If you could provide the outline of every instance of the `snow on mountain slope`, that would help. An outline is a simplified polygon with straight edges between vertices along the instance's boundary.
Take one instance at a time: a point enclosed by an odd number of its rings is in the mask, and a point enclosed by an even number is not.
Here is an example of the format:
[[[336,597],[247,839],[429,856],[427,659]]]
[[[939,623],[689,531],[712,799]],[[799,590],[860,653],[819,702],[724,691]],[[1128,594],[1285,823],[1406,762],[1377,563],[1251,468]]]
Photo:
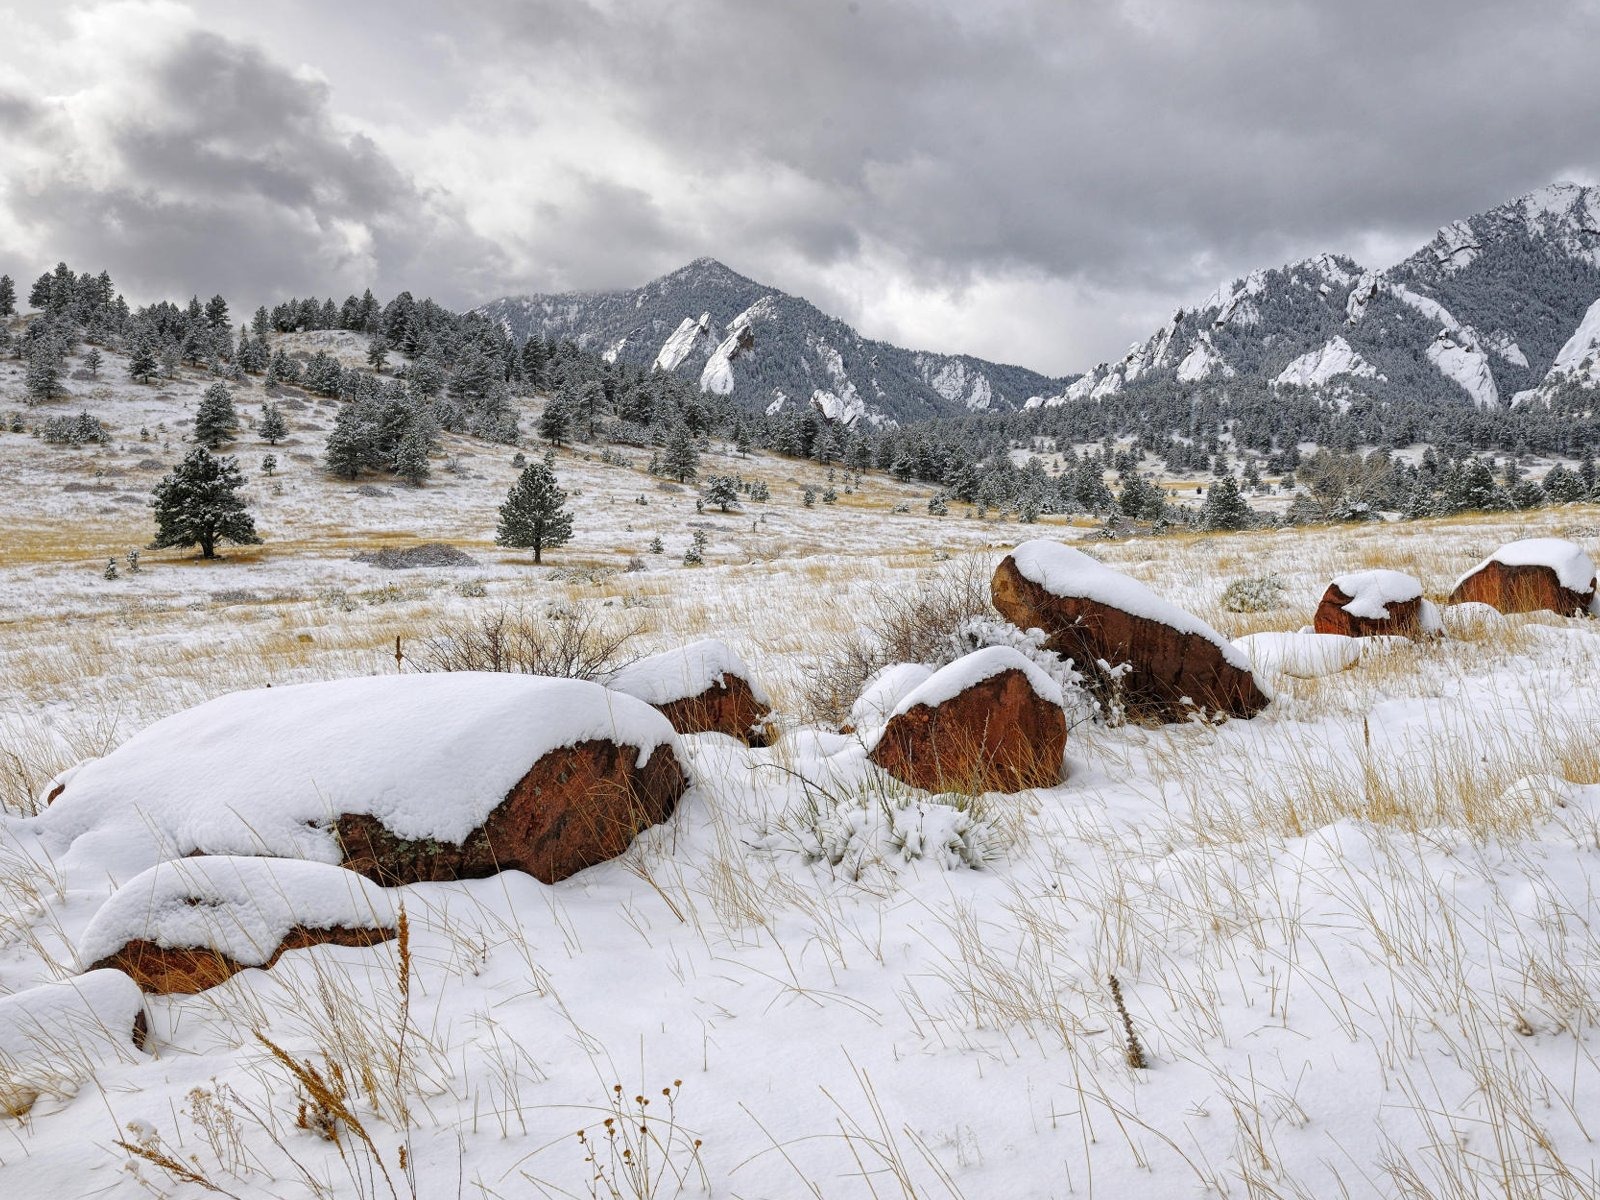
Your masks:
[[[1550,372],[1551,377],[1579,375],[1591,383],[1600,385],[1600,298],[1588,307],[1582,322],[1557,355]]]
[[[1336,336],[1322,346],[1293,360],[1275,379],[1275,384],[1307,388],[1324,386],[1337,376],[1376,377],[1378,372],[1349,346],[1342,336]]]
[[[1202,332],[1196,339],[1188,352],[1177,366],[1175,375],[1178,382],[1191,383],[1206,379],[1214,373],[1230,378],[1236,372],[1220,356],[1212,343],[1208,333]]]
[[[698,320],[686,317],[673,334],[662,346],[655,360],[656,369],[670,372],[676,370],[694,351],[712,340],[710,329],[710,313],[703,313]]]
[[[1472,331],[1463,327],[1454,332],[1443,330],[1427,348],[1427,356],[1445,376],[1460,385],[1481,409],[1499,408],[1499,395],[1487,356]]]

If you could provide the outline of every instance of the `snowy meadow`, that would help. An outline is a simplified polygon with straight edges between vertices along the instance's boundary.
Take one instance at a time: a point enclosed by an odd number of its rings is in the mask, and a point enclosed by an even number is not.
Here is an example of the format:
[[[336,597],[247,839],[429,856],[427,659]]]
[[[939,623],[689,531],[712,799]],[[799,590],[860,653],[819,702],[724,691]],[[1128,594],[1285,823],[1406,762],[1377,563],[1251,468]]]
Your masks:
[[[719,514],[627,463],[563,449],[553,469],[574,498],[575,541],[540,564],[493,545],[495,507],[517,475],[508,449],[447,435],[453,468],[422,489],[331,481],[314,460],[335,402],[296,412],[279,471],[248,489],[264,542],[203,564],[176,550],[125,556],[150,540],[143,426],[175,433],[202,387],[182,380],[157,392],[118,384],[78,398],[119,427],[108,445],[49,451],[21,432],[0,434],[6,538],[0,557],[0,973],[0,1177],[20,1195],[611,1197],[1591,1197],[1599,1190],[1600,766],[1596,620],[1444,604],[1455,579],[1507,541],[1550,535],[1600,553],[1600,508],[1573,504],[1524,514],[1105,541],[1058,517],[1033,525],[927,514],[929,490],[872,473],[832,504],[804,505],[802,488],[829,486],[819,465],[714,445],[705,466],[768,482],[774,500]],[[710,636],[731,646],[770,696],[777,734],[762,748],[709,732],[675,737],[688,785],[672,812],[614,859],[549,885],[521,871],[363,891],[373,942],[294,949],[196,994],[130,997],[117,981],[78,975],[112,889],[144,866],[117,858],[144,835],[130,827],[103,853],[39,833],[53,779],[168,716],[240,690],[382,675],[422,679],[442,643],[506,611],[554,638],[564,626],[635,658]],[[940,615],[986,620],[988,578],[1011,547],[1040,535],[1073,543],[1234,639],[1303,629],[1333,577],[1376,567],[1411,573],[1442,612],[1443,636],[1372,643],[1312,667],[1281,652],[1254,661],[1272,703],[1254,718],[1156,725],[1075,715],[1061,784],[1009,794],[918,791],[871,764],[867,733],[848,719],[850,647]],[[289,749],[305,763],[378,775],[430,732],[397,702],[335,715],[310,744],[263,707],[230,727],[243,765]],[[454,797],[499,786],[488,734],[429,786]],[[137,785],[203,805],[210,784],[244,789],[247,772],[162,780],[167,759],[146,754]],[[470,562],[390,571],[353,555],[441,541]],[[268,872],[249,878],[260,911],[319,894],[316,878]],[[95,1019],[142,1005],[147,1032],[139,1049]],[[17,1007],[27,989],[77,980],[70,994]],[[703,564],[682,563],[697,531]]]

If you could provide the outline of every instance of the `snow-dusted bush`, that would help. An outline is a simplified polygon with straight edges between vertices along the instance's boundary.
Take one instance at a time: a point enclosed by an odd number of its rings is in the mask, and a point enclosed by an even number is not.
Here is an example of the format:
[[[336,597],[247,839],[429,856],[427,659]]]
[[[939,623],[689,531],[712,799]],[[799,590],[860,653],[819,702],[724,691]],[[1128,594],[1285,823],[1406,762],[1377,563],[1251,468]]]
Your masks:
[[[110,441],[110,430],[102,421],[86,412],[73,417],[59,416],[48,419],[39,426],[38,431],[41,440],[49,444],[78,446],[89,444],[103,444]]]
[[[1252,613],[1270,611],[1284,607],[1286,586],[1281,578],[1275,574],[1237,579],[1230,582],[1224,590],[1220,602],[1222,608],[1226,611],[1236,613]]]
[[[850,880],[860,880],[873,867],[927,861],[945,870],[980,869],[1000,859],[1007,839],[976,798],[956,794],[928,796],[886,776],[876,776],[851,790],[828,790],[808,785],[805,800],[761,833],[754,846],[771,854],[793,853],[808,863],[823,864]]]

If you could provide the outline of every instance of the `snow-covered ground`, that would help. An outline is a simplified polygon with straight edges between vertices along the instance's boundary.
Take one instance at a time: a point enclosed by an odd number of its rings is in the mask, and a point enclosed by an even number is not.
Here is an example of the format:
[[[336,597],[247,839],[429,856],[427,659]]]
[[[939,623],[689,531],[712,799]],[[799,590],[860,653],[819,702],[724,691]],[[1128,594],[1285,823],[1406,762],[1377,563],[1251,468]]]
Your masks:
[[[201,381],[149,389],[80,380],[52,412],[94,411],[117,430],[110,448],[59,449],[0,433],[0,794],[19,811],[54,772],[190,705],[244,687],[393,672],[445,623],[516,605],[635,629],[639,653],[713,636],[729,644],[770,692],[785,730],[771,749],[749,750],[715,734],[681,739],[694,783],[672,819],[641,837],[626,857],[548,887],[525,875],[396,889],[411,918],[404,989],[399,945],[302,949],[194,997],[151,998],[147,1053],[87,1047],[24,1117],[0,1119],[0,1178],[16,1196],[207,1195],[124,1146],[168,1154],[222,1193],[245,1197],[381,1196],[1070,1197],[1591,1197],[1600,1191],[1600,936],[1599,623],[1446,608],[1444,640],[1373,647],[1344,670],[1268,676],[1276,701],[1255,720],[1158,728],[1075,726],[1063,785],[1014,797],[928,798],[885,780],[847,736],[797,726],[808,670],[833,639],[928,573],[990,568],[1032,536],[1085,537],[1062,522],[1023,526],[925,514],[928,490],[873,477],[834,505],[800,503],[823,469],[775,458],[709,454],[703,468],[767,480],[774,499],[723,516],[633,468],[562,452],[556,474],[576,495],[576,540],[539,566],[492,545],[496,508],[515,475],[509,450],[449,439],[458,467],[418,489],[371,479],[378,495],[326,478],[315,463],[334,403],[296,408],[276,479],[261,478],[253,434],[238,443],[265,544],[207,564],[147,551],[137,573],[104,580],[105,561],[150,540],[144,497],[176,454]],[[1231,637],[1300,630],[1332,577],[1380,567],[1413,574],[1437,602],[1460,573],[1518,537],[1563,537],[1600,552],[1600,508],[1568,507],[1522,516],[1078,544]],[[22,833],[0,829],[0,994],[68,978],[100,894],[21,863]],[[298,1124],[306,1063],[345,1074],[359,1126],[333,1142]],[[461,546],[479,565],[389,572],[351,560],[358,550],[431,541]],[[1250,614],[1220,608],[1230,580],[1277,574],[1285,606]],[[705,567],[680,565],[696,528],[709,534]],[[0,363],[0,411],[20,392],[15,363]],[[1147,1065],[1130,1066],[1130,1025]]]

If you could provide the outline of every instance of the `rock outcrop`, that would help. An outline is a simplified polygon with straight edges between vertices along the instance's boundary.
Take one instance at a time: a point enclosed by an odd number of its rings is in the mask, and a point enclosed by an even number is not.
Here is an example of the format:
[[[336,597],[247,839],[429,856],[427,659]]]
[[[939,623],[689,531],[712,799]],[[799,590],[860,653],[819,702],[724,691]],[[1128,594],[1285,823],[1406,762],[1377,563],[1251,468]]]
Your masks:
[[[1410,575],[1395,571],[1378,569],[1351,573],[1334,579],[1325,591],[1313,619],[1313,630],[1319,634],[1336,634],[1348,637],[1401,636],[1415,639],[1427,632],[1424,619],[1425,605],[1421,583]]]
[[[1060,687],[1020,653],[1005,647],[992,647],[966,656],[932,674],[895,707],[869,757],[901,782],[930,791],[975,794],[990,791],[1013,792],[1060,783],[1067,733]]]
[[[519,868],[551,883],[620,853],[643,827],[668,818],[687,785],[671,723],[647,703],[592,682],[466,672],[343,680],[229,694],[156,723],[110,753],[61,777],[64,788],[49,807],[27,823],[72,878],[81,866],[84,887],[123,882],[167,859],[243,855],[346,865],[385,885],[478,876]]]
[[[664,714],[678,733],[722,733],[758,747],[768,744],[772,732],[770,699],[742,659],[723,642],[707,638],[670,651],[644,658],[619,671],[609,682],[609,687],[646,702]]]
[[[146,1022],[142,992],[124,973],[110,970],[95,970],[63,982],[39,985],[0,998],[0,1117],[22,1117],[40,1097],[67,1098],[102,1065],[139,1061],[146,1037]]]
[[[460,842],[401,836],[372,814],[341,814],[332,824],[346,867],[385,885],[482,877],[513,868],[551,884],[621,854],[639,832],[670,817],[687,783],[673,750],[660,747],[642,763],[637,748],[604,739],[551,750],[541,757],[485,819]]]
[[[1595,566],[1588,554],[1574,543],[1560,539],[1528,539],[1507,544],[1458,580],[1449,597],[1451,603],[1474,602],[1488,604],[1503,613],[1549,611],[1572,617],[1593,612],[1596,594]]]
[[[89,971],[112,969],[125,973],[144,993],[191,994],[212,988],[245,968],[270,968],[287,952],[324,944],[361,947],[376,945],[397,936],[397,910],[385,890],[358,874],[330,864],[255,857],[218,856],[189,858],[162,863],[122,885],[98,911],[79,940],[78,957]]]
[[[1062,543],[1042,539],[1022,544],[1001,562],[991,581],[992,602],[1004,617],[1019,628],[1043,630],[1047,648],[1072,660],[1104,704],[1119,704],[1130,717],[1179,722],[1199,713],[1252,717],[1271,701],[1252,673],[1246,656],[1203,620],[1159,598],[1141,583]]]

